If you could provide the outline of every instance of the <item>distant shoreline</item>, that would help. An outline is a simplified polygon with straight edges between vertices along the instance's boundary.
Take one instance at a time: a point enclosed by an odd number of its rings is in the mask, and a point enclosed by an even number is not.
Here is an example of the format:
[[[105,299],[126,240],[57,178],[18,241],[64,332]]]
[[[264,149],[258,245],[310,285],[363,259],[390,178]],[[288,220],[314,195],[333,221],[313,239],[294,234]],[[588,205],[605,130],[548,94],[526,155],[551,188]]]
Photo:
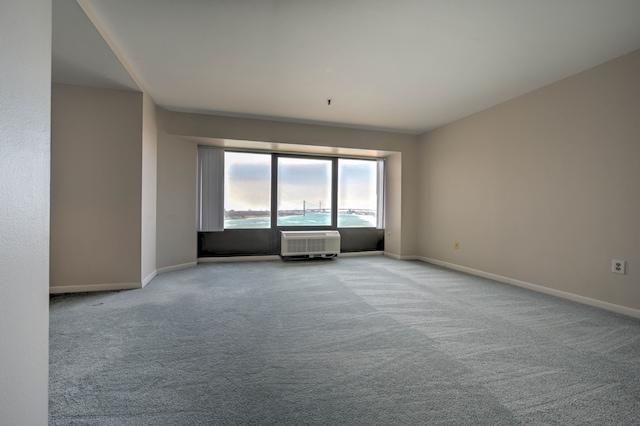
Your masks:
[[[225,220],[247,219],[254,218],[266,217],[270,217],[270,212],[263,211],[259,212],[249,211],[230,211],[225,213]],[[277,217],[300,216],[305,216],[305,214],[301,212],[290,212],[279,212]],[[313,214],[318,212],[307,211],[308,214]],[[324,212],[323,212],[323,214],[329,214]]]
[[[230,216],[225,216],[224,220],[232,220],[247,219],[265,217],[270,217],[270,215],[236,215],[238,216],[228,217]]]
[[[225,220],[246,219],[253,218],[266,217],[270,217],[270,212],[266,211],[236,211],[232,210],[225,213]]]
[[[227,216],[225,219],[225,229],[237,229],[270,228],[272,225],[277,226],[331,226],[331,215],[327,212],[320,212],[308,211],[304,215],[302,211],[281,211],[276,221],[277,225],[273,224],[271,216],[267,212],[251,211],[235,211],[232,217]],[[346,213],[338,212],[337,227],[376,227],[375,216],[371,215],[359,215],[355,212],[351,213]]]
[[[249,219],[253,218],[270,217],[270,215],[237,215],[232,217],[226,216],[225,216],[224,220],[232,220]],[[283,217],[304,216],[303,214],[299,213],[282,213],[277,216],[279,217]]]
[[[231,210],[226,212],[225,213],[225,220],[249,219],[256,218],[267,218],[271,216],[270,211],[237,211]],[[284,211],[278,212],[278,217],[293,217],[306,216],[306,214],[329,214],[327,211],[318,212],[320,211],[307,210],[305,215],[304,211]],[[375,213],[358,210],[349,209],[349,210],[337,213],[341,215],[374,216]]]

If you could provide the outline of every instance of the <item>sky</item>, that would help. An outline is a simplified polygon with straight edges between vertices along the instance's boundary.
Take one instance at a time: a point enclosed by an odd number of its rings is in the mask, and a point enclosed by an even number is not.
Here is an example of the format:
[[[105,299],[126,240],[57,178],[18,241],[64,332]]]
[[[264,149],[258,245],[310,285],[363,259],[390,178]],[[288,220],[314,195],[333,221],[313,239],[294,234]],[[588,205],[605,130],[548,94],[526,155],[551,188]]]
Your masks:
[[[288,157],[278,157],[278,210],[297,210],[302,208],[305,200],[307,208],[330,207],[331,203],[330,179],[331,175],[331,160],[319,158],[315,159]],[[266,154],[225,152],[225,210],[270,210],[271,154]],[[376,209],[376,161],[339,159],[339,208],[364,209]]]

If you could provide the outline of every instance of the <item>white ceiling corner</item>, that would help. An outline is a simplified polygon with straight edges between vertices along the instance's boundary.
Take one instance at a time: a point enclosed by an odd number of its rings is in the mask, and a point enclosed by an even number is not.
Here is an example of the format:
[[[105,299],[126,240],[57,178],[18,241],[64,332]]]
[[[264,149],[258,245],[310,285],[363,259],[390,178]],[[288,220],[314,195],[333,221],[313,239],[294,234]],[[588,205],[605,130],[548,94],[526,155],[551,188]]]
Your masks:
[[[112,89],[137,91],[141,90],[75,0],[53,0],[52,16],[53,20],[52,31],[52,82],[57,83]]]
[[[417,134],[520,95],[640,48],[640,1],[632,0],[396,0],[301,1],[297,0],[182,0],[81,0],[89,6],[127,64],[158,105],[173,110],[392,131]],[[74,0],[54,0],[54,34],[53,81],[135,90],[139,88]]]

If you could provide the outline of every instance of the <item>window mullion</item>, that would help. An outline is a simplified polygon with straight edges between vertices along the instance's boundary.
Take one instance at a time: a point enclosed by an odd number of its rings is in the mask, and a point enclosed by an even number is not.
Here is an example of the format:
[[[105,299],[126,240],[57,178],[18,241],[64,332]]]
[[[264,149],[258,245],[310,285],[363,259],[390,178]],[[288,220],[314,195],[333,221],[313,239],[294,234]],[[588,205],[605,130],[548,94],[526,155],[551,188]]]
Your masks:
[[[277,229],[278,209],[278,154],[272,154],[271,157],[271,229]]]
[[[337,228],[338,222],[338,158],[332,158],[332,171],[331,194],[332,210],[331,224],[332,228]]]

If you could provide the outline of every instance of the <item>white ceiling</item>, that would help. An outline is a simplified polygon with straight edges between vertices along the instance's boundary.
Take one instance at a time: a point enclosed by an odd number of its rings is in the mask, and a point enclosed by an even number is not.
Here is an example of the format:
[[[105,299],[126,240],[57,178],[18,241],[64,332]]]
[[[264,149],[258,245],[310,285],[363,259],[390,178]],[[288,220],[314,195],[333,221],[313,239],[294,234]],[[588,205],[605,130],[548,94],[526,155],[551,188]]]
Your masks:
[[[520,95],[640,48],[640,1],[634,0],[168,0],[79,0],[82,9],[75,0],[53,0],[53,81],[117,89],[146,90],[159,106],[172,110],[395,131],[418,134]],[[106,36],[117,56],[101,36]]]
[[[52,80],[58,83],[73,84],[85,86],[126,90],[139,90],[138,86],[115,55],[75,0],[54,0],[52,15],[53,20],[52,39]]]

